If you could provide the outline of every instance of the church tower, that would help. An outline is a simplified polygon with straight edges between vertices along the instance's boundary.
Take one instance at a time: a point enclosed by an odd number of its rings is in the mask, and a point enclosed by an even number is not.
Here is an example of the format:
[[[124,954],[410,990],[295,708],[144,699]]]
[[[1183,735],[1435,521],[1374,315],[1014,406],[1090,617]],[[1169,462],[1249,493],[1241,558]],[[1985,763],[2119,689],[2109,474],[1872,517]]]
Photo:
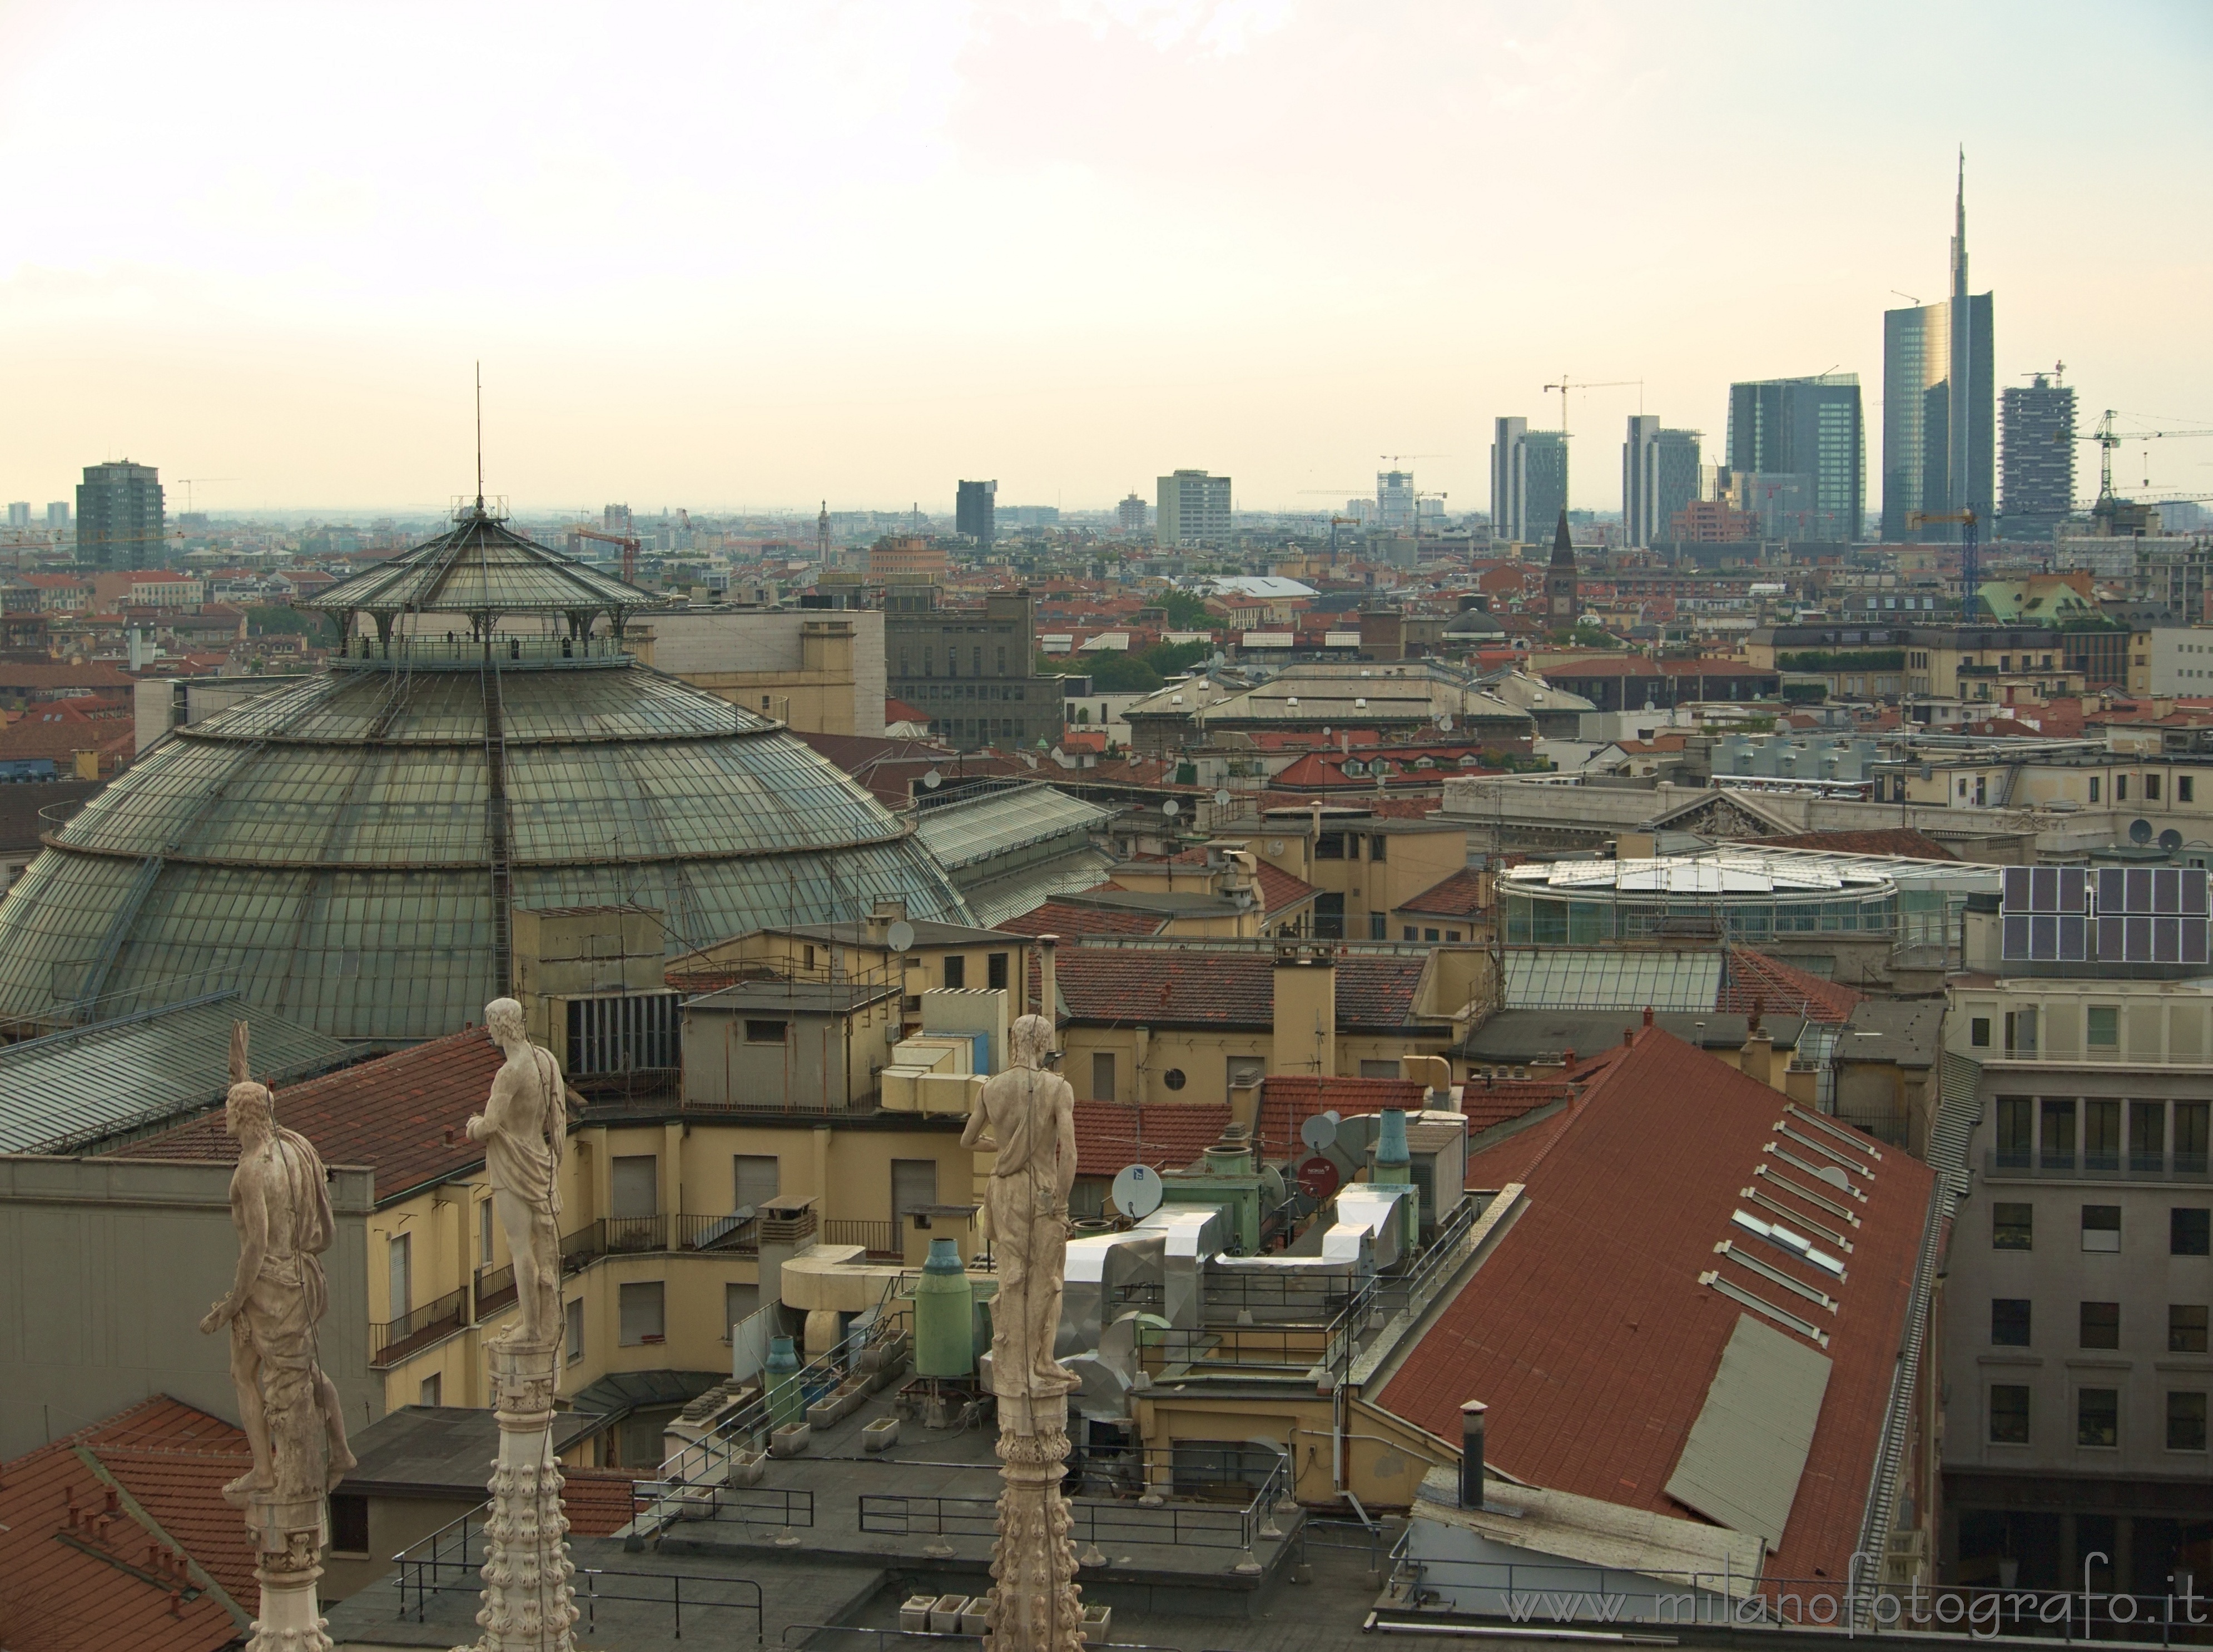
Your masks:
[[[1566,511],[1563,509],[1558,517],[1545,582],[1547,621],[1555,629],[1570,629],[1576,625],[1580,611],[1576,568]]]

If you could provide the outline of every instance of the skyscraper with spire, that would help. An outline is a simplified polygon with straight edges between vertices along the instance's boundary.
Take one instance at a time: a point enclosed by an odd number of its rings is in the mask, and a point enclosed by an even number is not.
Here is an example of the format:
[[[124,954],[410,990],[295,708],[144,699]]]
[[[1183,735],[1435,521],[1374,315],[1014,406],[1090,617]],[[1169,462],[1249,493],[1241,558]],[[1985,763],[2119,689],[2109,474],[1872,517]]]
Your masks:
[[[1959,539],[1962,528],[1957,521],[1914,522],[1915,516],[1954,516],[1970,509],[1987,525],[1995,504],[1995,417],[1993,295],[1969,293],[1962,150],[1950,252],[1950,294],[1943,302],[1885,311],[1882,537],[1886,541]]]

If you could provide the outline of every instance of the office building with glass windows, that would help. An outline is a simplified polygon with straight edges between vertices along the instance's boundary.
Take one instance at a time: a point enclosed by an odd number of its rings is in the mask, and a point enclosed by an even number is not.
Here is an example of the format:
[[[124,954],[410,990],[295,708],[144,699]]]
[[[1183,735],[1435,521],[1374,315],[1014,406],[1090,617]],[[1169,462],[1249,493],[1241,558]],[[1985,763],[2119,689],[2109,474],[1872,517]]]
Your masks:
[[[1942,302],[1887,310],[1884,316],[1884,383],[1881,533],[1884,542],[1958,541],[1963,531],[1958,518],[1971,509],[1986,527],[1996,503],[1993,295],[1969,293],[1962,172],[1950,251],[1950,296]]]
[[[1674,515],[1698,499],[1701,481],[1699,431],[1663,428],[1657,415],[1630,416],[1623,452],[1623,515],[1625,544],[1639,549],[1671,538]]]
[[[1734,383],[1730,389],[1727,450],[1732,476],[1758,475],[1765,482],[1760,502],[1741,502],[1739,508],[1761,515],[1765,536],[1793,540],[1850,542],[1861,539],[1864,505],[1864,438],[1861,389],[1856,373]]]
[[[2046,539],[2073,509],[2076,391],[2056,381],[2056,375],[2037,373],[2028,385],[2008,387],[2002,395],[2002,487],[1998,527],[2005,539]]]
[[[1566,432],[1558,430],[1530,430],[1524,417],[1497,418],[1491,454],[1492,537],[1500,542],[1530,544],[1552,535],[1556,521],[1567,509],[1569,457]]]

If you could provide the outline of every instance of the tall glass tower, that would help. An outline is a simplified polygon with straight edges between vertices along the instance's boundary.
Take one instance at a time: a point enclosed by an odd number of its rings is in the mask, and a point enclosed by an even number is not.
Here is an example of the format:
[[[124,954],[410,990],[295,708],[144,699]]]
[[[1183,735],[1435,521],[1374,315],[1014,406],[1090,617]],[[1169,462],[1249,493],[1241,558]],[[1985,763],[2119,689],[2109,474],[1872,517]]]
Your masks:
[[[1971,509],[1987,524],[1995,503],[1995,429],[1993,294],[1968,292],[1962,157],[1950,257],[1951,296],[1941,303],[1885,311],[1882,537],[1887,541],[1959,539],[1962,529],[1958,522],[1914,523],[1916,515],[1953,515]]]
[[[1828,374],[1807,377],[1734,383],[1730,389],[1728,449],[1729,469],[1737,474],[1803,479],[1788,491],[1801,504],[1790,512],[1790,520],[1763,525],[1770,537],[1849,543],[1861,539],[1865,494],[1861,391],[1856,374]]]

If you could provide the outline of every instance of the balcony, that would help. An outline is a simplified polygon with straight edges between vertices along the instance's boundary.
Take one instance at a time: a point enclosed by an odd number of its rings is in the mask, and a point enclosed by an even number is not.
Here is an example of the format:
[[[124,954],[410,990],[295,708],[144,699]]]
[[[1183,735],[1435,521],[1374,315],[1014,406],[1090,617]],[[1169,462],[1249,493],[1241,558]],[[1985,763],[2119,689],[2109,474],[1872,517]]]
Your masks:
[[[463,1328],[470,1320],[470,1292],[465,1289],[448,1294],[393,1321],[370,1324],[369,1362],[371,1369],[381,1369],[399,1362],[410,1354]]]
[[[2142,1068],[2213,1068],[2213,1055],[2204,1052],[2125,1051],[2114,1045],[2100,1045],[2082,1050],[2011,1046],[2003,1050],[1967,1051],[1968,1057],[1990,1067],[2027,1065],[2129,1069]]]
[[[757,1217],[687,1213],[600,1219],[560,1237],[561,1268],[564,1277],[607,1257],[674,1252],[751,1255],[759,1253],[759,1223]]]
[[[903,1257],[897,1222],[890,1221],[826,1219],[821,1224],[820,1243],[860,1245],[869,1258],[899,1259]]]
[[[2125,1153],[2047,1149],[2033,1153],[2026,1150],[1989,1149],[1984,1155],[1984,1180],[2007,1182],[2064,1180],[2206,1185],[2213,1180],[2207,1153]]]

